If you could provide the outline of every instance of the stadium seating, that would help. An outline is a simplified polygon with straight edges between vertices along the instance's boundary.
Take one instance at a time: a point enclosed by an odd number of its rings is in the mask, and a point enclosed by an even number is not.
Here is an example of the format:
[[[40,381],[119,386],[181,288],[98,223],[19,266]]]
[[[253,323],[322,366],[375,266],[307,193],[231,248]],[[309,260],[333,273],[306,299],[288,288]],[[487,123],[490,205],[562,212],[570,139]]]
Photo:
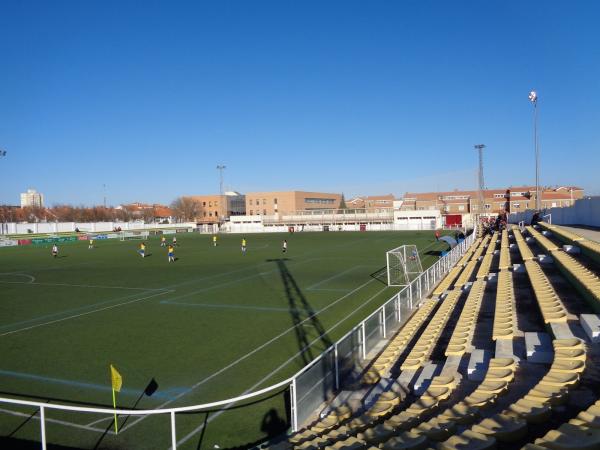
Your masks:
[[[567,312],[562,302],[547,277],[542,270],[539,264],[536,261],[530,260],[525,262],[526,269],[545,323],[547,324],[554,323],[565,323],[567,320]]]
[[[496,301],[494,317],[493,331],[492,340],[505,339],[513,339],[515,330],[515,299],[512,275],[509,271],[501,271],[498,275],[498,279]]]
[[[420,373],[432,364],[434,351],[446,359],[437,362],[442,371],[434,372],[418,392],[411,384],[403,395],[391,390],[382,391],[367,408],[353,412],[347,407],[334,408],[327,416],[289,438],[281,448],[328,449],[422,449],[453,450],[505,448],[544,449],[600,449],[600,400],[542,436],[531,432],[551,417],[560,420],[560,414],[554,413],[565,404],[587,370],[591,360],[585,342],[575,337],[557,337],[554,326],[563,331],[576,322],[577,316],[570,314],[517,226],[511,228],[518,253],[524,262],[526,277],[512,274],[509,232],[480,238],[449,272],[375,360],[363,378],[363,385],[372,385],[392,375],[391,367],[400,368],[400,376]],[[477,385],[472,381],[466,385],[462,366],[454,363],[473,354],[473,346],[488,279],[497,280],[493,310],[493,329],[491,335],[479,335],[479,339],[491,339],[486,348],[494,348],[491,342],[510,341],[522,335],[517,318],[517,305],[525,291],[514,284],[526,282],[531,286],[539,311],[529,311],[534,315],[538,315],[554,338],[552,342],[552,360],[546,372],[533,377],[519,376],[522,366],[516,358],[493,354]],[[600,280],[597,274],[532,227],[526,229],[544,251],[550,252],[563,277],[588,297],[600,304]],[[498,240],[501,244],[498,272],[490,275]],[[573,234],[563,233],[562,237],[574,241]],[[559,234],[556,228],[542,225],[546,229]],[[441,335],[450,336],[446,345]],[[458,316],[455,326],[449,319]],[[586,241],[578,238],[577,246]],[[513,261],[519,262],[516,252]]]

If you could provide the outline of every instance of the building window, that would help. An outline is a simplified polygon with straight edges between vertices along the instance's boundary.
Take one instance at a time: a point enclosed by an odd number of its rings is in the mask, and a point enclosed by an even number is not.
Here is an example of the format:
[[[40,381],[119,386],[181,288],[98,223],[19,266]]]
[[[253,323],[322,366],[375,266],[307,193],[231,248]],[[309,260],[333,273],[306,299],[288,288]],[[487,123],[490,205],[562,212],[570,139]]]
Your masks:
[[[263,215],[266,215],[267,213],[266,209],[263,209]]]
[[[203,208],[204,207],[206,207],[206,203],[204,200],[202,203]]]
[[[484,208],[489,210],[490,208],[491,210],[491,204],[486,204],[485,203]]]
[[[463,205],[459,205],[458,208],[459,211],[463,211],[465,210],[465,206]]]
[[[250,198],[248,201],[250,206],[252,206],[252,201]]]
[[[518,203],[514,203],[513,206],[515,209],[519,209],[520,208],[520,204]]]
[[[218,213],[219,212],[215,211],[215,217],[218,217]]]
[[[253,210],[250,210],[250,215],[253,215]]]
[[[207,215],[206,211],[205,213],[204,211],[203,216],[206,217]]]
[[[304,198],[304,202],[307,203],[314,203],[329,204],[333,204],[335,203],[335,199],[327,198]]]
[[[212,201],[209,201],[209,207],[212,207]]]
[[[215,207],[218,207],[218,201],[215,201],[214,204]]]
[[[212,212],[209,212],[209,217],[212,217]]]
[[[276,199],[275,197],[273,201],[276,206],[278,203],[277,197]]]

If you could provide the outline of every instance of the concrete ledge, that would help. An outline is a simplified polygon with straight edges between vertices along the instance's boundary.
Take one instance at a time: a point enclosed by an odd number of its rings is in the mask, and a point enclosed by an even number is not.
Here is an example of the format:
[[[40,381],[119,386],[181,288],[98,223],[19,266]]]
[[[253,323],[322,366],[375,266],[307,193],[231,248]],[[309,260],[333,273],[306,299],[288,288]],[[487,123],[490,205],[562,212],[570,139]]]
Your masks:
[[[498,279],[498,274],[494,272],[490,272],[487,276],[487,281],[491,283],[497,283]]]
[[[539,263],[542,264],[551,264],[555,261],[554,260],[551,256],[544,254],[539,254],[537,257]]]
[[[580,254],[581,252],[581,248],[573,245],[563,245],[563,249],[566,253],[571,254]]]
[[[471,354],[468,365],[467,372],[468,379],[474,381],[483,381],[489,365],[489,361],[491,356],[488,350],[479,349],[475,349]]]
[[[539,332],[525,332],[525,341],[527,361],[532,363],[547,364],[552,363],[554,354],[552,344],[552,340],[547,333]]]
[[[592,343],[596,344],[600,343],[600,316],[593,314],[580,314],[580,321],[581,325]]]
[[[513,339],[497,339],[495,349],[495,358],[514,358],[517,362],[520,358],[516,356],[513,344]]]
[[[433,377],[437,374],[438,370],[438,364],[434,363],[430,363],[425,365],[417,377],[413,387],[415,395],[422,395],[429,386]]]
[[[525,265],[523,264],[513,264],[513,272],[516,273],[524,273],[526,272]]]

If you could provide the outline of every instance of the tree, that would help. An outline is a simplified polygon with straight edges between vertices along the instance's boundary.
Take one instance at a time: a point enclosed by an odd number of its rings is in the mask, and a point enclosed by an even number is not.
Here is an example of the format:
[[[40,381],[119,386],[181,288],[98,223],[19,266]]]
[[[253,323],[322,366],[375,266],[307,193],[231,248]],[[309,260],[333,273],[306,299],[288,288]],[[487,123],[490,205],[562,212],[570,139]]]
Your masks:
[[[197,201],[190,197],[180,197],[172,202],[171,207],[175,216],[180,220],[189,221],[194,221],[198,214],[200,209],[200,205]]]
[[[343,193],[342,194],[339,209],[342,210],[348,209],[345,201],[345,197]]]

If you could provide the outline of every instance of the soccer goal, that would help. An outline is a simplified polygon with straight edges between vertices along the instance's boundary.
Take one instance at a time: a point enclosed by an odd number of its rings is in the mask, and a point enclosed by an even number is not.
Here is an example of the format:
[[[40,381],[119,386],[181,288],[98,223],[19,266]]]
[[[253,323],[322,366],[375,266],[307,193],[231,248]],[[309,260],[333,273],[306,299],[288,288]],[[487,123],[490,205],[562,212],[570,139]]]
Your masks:
[[[149,235],[149,231],[122,231],[120,235],[120,239],[121,241],[130,240],[143,240],[148,239]]]
[[[388,286],[403,286],[407,285],[423,271],[418,251],[416,245],[404,245],[386,252]]]

